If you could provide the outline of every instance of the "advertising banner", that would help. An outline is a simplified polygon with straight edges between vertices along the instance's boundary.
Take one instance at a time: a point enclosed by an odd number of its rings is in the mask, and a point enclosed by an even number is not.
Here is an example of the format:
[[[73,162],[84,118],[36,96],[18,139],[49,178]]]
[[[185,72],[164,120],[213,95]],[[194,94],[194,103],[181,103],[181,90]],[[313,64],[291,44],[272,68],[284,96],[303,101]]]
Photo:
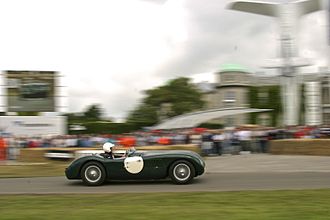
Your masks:
[[[17,136],[32,136],[53,135],[62,135],[66,134],[66,117],[62,116],[0,116],[0,134],[9,134]]]

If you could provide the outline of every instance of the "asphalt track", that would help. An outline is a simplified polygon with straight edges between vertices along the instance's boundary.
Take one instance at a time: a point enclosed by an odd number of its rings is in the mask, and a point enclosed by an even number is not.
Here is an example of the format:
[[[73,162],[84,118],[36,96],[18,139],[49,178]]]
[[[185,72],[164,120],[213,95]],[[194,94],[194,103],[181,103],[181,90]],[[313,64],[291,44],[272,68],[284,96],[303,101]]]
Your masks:
[[[78,180],[70,181],[64,177],[17,178],[0,179],[0,194],[73,194],[96,193],[134,193],[157,192],[194,192],[217,191],[267,190],[298,189],[311,189],[330,188],[330,157],[317,157],[301,156],[297,157],[285,156],[250,155],[252,156],[242,156],[220,157],[207,159],[207,168],[205,174],[196,178],[190,185],[175,185],[169,180],[156,181],[122,182],[112,181],[98,187],[88,187]]]

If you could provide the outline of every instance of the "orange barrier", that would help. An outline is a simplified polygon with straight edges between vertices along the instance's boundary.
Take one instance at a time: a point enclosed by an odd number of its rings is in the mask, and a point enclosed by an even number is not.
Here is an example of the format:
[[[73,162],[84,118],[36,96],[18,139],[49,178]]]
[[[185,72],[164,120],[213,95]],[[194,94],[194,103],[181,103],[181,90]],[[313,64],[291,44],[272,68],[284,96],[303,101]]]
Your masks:
[[[158,144],[165,145],[169,145],[171,142],[169,138],[166,137],[162,137],[158,139]]]
[[[124,138],[120,138],[118,139],[119,145],[126,147],[130,147],[135,146],[136,141],[134,137],[122,137]]]
[[[5,140],[2,138],[0,138],[0,160],[6,160],[6,146],[7,148]]]

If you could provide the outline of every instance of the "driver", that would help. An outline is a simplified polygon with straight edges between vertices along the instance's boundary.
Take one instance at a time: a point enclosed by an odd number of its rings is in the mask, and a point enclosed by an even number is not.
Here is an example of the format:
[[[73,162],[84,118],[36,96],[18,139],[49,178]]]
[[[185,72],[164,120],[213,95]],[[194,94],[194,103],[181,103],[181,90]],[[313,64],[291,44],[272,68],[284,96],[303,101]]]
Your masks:
[[[108,142],[104,144],[103,147],[104,153],[105,151],[104,156],[107,158],[114,159],[114,156],[112,150],[115,145],[112,143]]]

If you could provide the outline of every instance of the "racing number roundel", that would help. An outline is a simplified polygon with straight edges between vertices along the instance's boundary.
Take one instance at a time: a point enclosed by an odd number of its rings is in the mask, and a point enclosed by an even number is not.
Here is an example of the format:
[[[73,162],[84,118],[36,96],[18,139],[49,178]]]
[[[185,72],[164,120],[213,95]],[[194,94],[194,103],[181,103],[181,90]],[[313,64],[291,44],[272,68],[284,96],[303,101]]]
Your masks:
[[[134,157],[127,157],[124,161],[124,166],[125,168],[129,173],[136,174],[142,171],[143,167],[144,167],[144,163],[142,157],[136,156],[132,156]]]

